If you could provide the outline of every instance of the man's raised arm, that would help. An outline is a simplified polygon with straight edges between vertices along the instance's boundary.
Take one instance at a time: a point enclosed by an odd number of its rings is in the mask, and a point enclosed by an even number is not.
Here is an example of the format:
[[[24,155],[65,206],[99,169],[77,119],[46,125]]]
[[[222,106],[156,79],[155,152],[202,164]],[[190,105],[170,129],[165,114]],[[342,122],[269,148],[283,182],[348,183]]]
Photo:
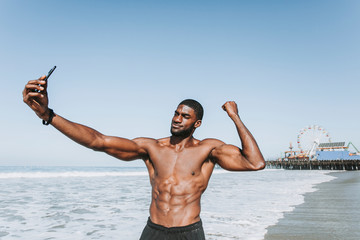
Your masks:
[[[79,144],[97,151],[102,151],[107,153],[122,160],[131,160],[143,158],[147,155],[146,151],[138,144],[145,141],[140,139],[132,140],[116,137],[106,136],[91,128],[77,123],[72,122],[56,114],[49,109],[48,106],[47,81],[44,81],[45,76],[43,76],[38,79],[29,81],[26,85],[23,91],[23,101],[36,113],[38,117],[51,124],[62,133]]]
[[[265,162],[261,152],[254,138],[250,132],[243,123],[238,114],[238,110],[237,105],[234,101],[230,101],[225,103],[222,107],[227,113],[234,123],[242,143],[242,150],[236,146],[232,145],[225,144],[214,148],[210,155],[211,158],[216,162],[223,168],[227,170],[234,171],[243,171],[250,170],[254,171],[263,169],[265,166]]]

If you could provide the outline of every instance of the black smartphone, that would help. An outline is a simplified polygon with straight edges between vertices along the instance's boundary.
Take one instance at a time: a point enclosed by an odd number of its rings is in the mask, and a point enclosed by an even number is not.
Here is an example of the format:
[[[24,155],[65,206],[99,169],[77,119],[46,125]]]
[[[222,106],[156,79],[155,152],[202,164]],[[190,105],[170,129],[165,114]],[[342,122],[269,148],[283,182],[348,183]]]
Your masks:
[[[46,76],[44,80],[45,81],[49,80],[48,79],[56,68],[56,66],[55,66],[51,69],[50,70]],[[36,92],[40,92],[42,91],[36,90],[34,91]],[[40,84],[39,86],[41,86]]]
[[[51,69],[50,70],[47,75],[45,79],[44,79],[46,82],[56,68],[56,66],[55,66]]]

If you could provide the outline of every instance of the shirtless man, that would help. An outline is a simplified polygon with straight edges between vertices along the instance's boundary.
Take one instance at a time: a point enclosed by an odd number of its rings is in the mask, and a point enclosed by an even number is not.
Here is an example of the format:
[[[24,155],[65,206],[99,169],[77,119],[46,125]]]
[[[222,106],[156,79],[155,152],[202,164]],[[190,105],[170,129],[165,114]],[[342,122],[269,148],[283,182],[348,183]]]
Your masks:
[[[234,123],[242,143],[242,149],[215,139],[198,140],[193,137],[193,132],[202,124],[203,108],[197,101],[188,99],[180,103],[175,111],[171,124],[171,136],[162,139],[138,138],[131,140],[118,137],[106,136],[95,130],[86,126],[72,122],[54,113],[48,106],[47,82],[43,81],[45,75],[40,78],[28,82],[23,92],[23,101],[43,120],[43,124],[50,124],[77,143],[96,151],[101,151],[125,161],[139,159],[143,160],[148,170],[152,191],[152,200],[150,206],[150,216],[141,236],[140,240],[154,239],[158,240],[165,239],[205,239],[200,216],[200,199],[207,186],[215,164],[219,164],[222,168],[232,171],[254,171],[263,169],[266,164],[254,138],[239,117],[236,103],[231,101],[225,103],[222,107]]]

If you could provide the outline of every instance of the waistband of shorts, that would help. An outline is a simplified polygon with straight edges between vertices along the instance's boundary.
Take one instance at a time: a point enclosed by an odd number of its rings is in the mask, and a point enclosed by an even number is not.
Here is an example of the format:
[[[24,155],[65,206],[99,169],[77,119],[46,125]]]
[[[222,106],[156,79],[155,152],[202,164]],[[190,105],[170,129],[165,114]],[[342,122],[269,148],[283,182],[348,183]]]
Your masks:
[[[169,228],[152,222],[149,216],[148,220],[147,225],[151,228],[162,231],[170,233],[171,231],[172,233],[187,232],[192,231],[198,229],[202,227],[202,223],[201,218],[199,221],[189,225],[185,226],[175,227],[171,227]]]

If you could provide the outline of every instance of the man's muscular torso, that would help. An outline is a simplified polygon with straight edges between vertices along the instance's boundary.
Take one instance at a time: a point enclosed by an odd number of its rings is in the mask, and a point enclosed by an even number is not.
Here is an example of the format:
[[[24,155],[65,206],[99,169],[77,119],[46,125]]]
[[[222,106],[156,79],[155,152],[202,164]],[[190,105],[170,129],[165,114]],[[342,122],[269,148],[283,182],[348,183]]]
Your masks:
[[[201,196],[207,187],[211,175],[215,165],[209,157],[212,149],[224,143],[215,139],[207,139],[200,141],[193,138],[184,146],[180,148],[170,142],[170,138],[166,138],[158,140],[141,138],[135,141],[145,149],[148,154],[144,159],[149,172],[150,181],[152,188],[152,199],[150,207],[150,214],[151,220],[155,223],[168,227],[189,225],[200,220],[200,204]]]
[[[233,145],[228,145],[217,139],[207,139],[200,141],[193,138],[193,133],[202,124],[203,109],[200,103],[191,99],[184,100],[178,105],[171,122],[171,137],[160,139],[139,138],[131,140],[125,138],[105,135],[87,126],[69,121],[55,113],[48,106],[48,98],[46,76],[44,75],[38,79],[28,81],[23,91],[23,100],[41,119],[54,127],[72,140],[91,149],[104,152],[121,160],[128,161],[139,159],[143,159],[148,169],[152,191],[152,198],[150,208],[150,217],[152,222],[167,227],[176,227],[189,225],[200,220],[200,204],[201,196],[207,187],[212,172],[216,163],[224,169],[231,171],[256,171],[265,168],[265,161],[253,136],[243,123],[238,113],[237,104],[233,101],[226,102],[222,107],[234,123],[242,144],[242,149]]]

